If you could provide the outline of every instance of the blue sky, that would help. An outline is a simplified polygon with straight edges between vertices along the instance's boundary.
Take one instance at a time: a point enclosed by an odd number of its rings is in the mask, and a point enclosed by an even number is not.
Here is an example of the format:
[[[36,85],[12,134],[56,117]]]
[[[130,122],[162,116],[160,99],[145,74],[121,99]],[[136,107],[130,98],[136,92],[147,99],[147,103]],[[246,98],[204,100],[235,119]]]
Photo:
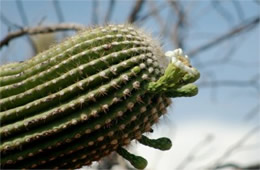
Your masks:
[[[166,119],[161,122],[163,128],[173,129],[177,126],[177,136],[172,136],[173,140],[177,140],[177,148],[187,148],[178,141],[193,140],[195,144],[204,136],[210,133],[216,136],[215,141],[215,147],[223,148],[230,145],[241,137],[250,129],[260,123],[260,114],[258,109],[256,115],[253,120],[245,121],[245,114],[247,113],[259,103],[260,93],[255,89],[251,87],[220,87],[216,89],[206,88],[201,87],[198,95],[192,98],[186,98],[174,99],[174,106],[169,109],[169,113]],[[214,78],[217,80],[251,80],[255,75],[260,74],[260,31],[258,26],[249,33],[244,34],[204,52],[195,57],[191,56],[193,65],[199,69],[201,73],[201,81]],[[209,8],[211,1],[182,1],[183,6],[188,12],[188,18],[187,37],[185,41],[186,46],[185,51],[188,51],[203,44],[236,26],[244,19],[249,19],[258,15],[259,17],[260,6],[254,2],[249,0],[239,1],[243,9],[243,16],[238,14],[232,2],[221,1],[221,5],[225,10],[230,20],[225,19],[222,15],[215,10]],[[88,26],[92,25],[92,1],[75,1],[67,0],[60,3],[64,16],[66,22],[71,22],[83,24]],[[42,18],[45,18],[43,24],[54,24],[58,21],[51,1],[31,1],[27,0],[23,2],[25,10],[27,14],[30,26],[37,25]],[[2,64],[7,62],[23,60],[31,56],[30,47],[24,37],[11,42],[8,48],[4,47],[0,52],[0,56],[6,56],[0,62]],[[125,21],[133,5],[133,1],[128,0],[116,2],[111,21],[113,23],[121,23]],[[12,22],[22,26],[21,18],[18,13],[15,1],[1,0],[1,12]],[[139,26],[152,33],[153,37],[160,37],[159,32],[160,27],[155,19],[151,17],[144,23],[140,23]],[[166,5],[160,13],[161,18],[168,18],[164,22],[170,24],[176,22],[176,16],[174,16],[171,8]],[[229,60],[217,65],[205,67],[200,66],[200,63],[205,63],[210,62],[216,63],[227,54],[228,51],[233,48],[235,49]],[[99,10],[101,24],[106,13],[108,1],[99,1]],[[162,44],[165,51],[174,49],[169,38],[161,38]],[[258,146],[258,150],[252,153],[250,152],[235,159],[240,161],[247,156],[247,162],[256,161],[250,158],[260,151]],[[1,40],[7,33],[8,27],[1,22]],[[149,5],[146,5],[140,14],[145,14],[149,9]],[[165,1],[155,1],[156,5],[161,6]],[[259,140],[253,138],[251,142],[259,144]],[[218,146],[218,141],[224,141],[223,146]],[[160,133],[157,136],[165,133],[159,128]],[[198,139],[192,138],[197,134]],[[188,131],[193,130],[192,135]],[[174,163],[171,167],[175,168]],[[169,153],[175,154],[175,151]],[[180,154],[185,156],[185,153]]]

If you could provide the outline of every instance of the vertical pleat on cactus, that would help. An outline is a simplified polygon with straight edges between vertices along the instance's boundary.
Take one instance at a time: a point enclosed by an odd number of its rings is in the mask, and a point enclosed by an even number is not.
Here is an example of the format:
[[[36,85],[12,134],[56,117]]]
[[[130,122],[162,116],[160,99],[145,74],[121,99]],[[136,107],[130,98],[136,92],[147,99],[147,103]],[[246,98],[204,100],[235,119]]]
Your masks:
[[[152,125],[158,122],[160,117],[167,112],[167,108],[171,102],[170,97],[192,96],[198,93],[197,87],[191,84],[199,78],[199,72],[190,65],[188,57],[179,49],[173,52],[163,53],[160,46],[146,33],[130,25],[108,25],[86,30],[58,44],[30,59],[20,63],[12,63],[0,66],[0,116],[1,126],[0,130],[1,140],[0,150],[1,154],[1,168],[13,169],[50,168],[79,168],[85,165],[91,165],[93,161],[98,161],[112,152],[116,152],[130,162],[135,168],[142,169],[146,167],[147,161],[143,158],[132,154],[122,147],[129,145],[132,140],[136,140],[147,146],[162,150],[167,150],[171,148],[171,142],[168,138],[150,139],[142,134],[151,132]]]

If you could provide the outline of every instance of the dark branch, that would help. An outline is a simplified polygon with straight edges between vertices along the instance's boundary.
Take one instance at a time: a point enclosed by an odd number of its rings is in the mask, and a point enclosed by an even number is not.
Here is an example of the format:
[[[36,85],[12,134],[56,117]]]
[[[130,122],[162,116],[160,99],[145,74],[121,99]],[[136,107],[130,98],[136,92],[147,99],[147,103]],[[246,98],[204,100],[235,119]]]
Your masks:
[[[234,28],[230,31],[229,31],[205,44],[188,52],[188,55],[192,57],[203,51],[204,51],[212,47],[216,47],[214,46],[237,35],[244,32],[249,30],[253,28],[259,24],[260,18],[260,17],[257,17],[249,21],[243,21],[241,25]]]
[[[247,165],[249,166],[244,166],[243,169],[248,170],[259,170],[260,168],[260,163],[256,163],[258,164]]]
[[[183,44],[184,37],[183,30],[185,29],[185,25],[186,19],[185,13],[181,6],[180,2],[176,1],[169,1],[170,5],[173,9],[177,16],[177,21],[171,34],[172,34],[171,36],[174,43],[177,48],[184,48],[184,42]]]
[[[29,26],[29,23],[28,18],[25,11],[23,4],[24,3],[20,0],[16,0],[16,2],[17,8],[23,24],[23,26]],[[30,38],[32,37],[27,37],[27,39],[32,48],[34,54],[36,54],[37,50],[36,52],[36,46],[35,42]]]
[[[257,105],[250,110],[249,111],[245,116],[244,119],[248,121],[249,120],[251,120],[256,117],[256,114],[258,116],[260,112],[260,103],[257,104]]]
[[[93,1],[92,2],[92,22],[94,25],[98,24],[98,15],[99,1],[95,0]]]
[[[218,87],[222,86],[223,87],[256,87],[260,84],[256,81],[258,80],[250,80],[252,81],[244,80],[219,80],[221,81],[215,80],[217,81],[203,82],[199,83],[198,85],[201,87]]]
[[[22,22],[24,26],[28,26],[29,25],[28,18],[25,12],[22,1],[20,0],[16,0],[16,2],[17,8],[21,18]]]
[[[211,135],[207,135],[206,137],[192,148],[188,154],[184,159],[177,167],[176,169],[181,170],[181,169],[185,169],[185,167],[195,159],[196,159],[198,153],[204,148],[205,148],[205,146],[211,142],[215,138]]]
[[[30,27],[26,27],[14,32],[10,32],[5,38],[0,41],[0,47],[5,46],[3,45],[8,45],[9,41],[10,41],[15,38],[25,35],[31,35],[36,34],[49,33],[59,31],[73,30],[78,31],[82,30],[86,28],[84,25],[77,24],[63,23],[64,24],[60,24],[48,26],[42,26]]]
[[[245,15],[242,7],[239,1],[232,1],[233,5],[240,20],[243,20]]]
[[[165,22],[163,18],[162,19],[159,13],[160,9],[158,9],[156,3],[155,5],[154,1],[147,1],[147,2],[149,6],[150,11],[155,11],[152,13],[151,14],[155,19],[158,23],[158,27],[159,26],[161,31],[162,31],[164,30]]]
[[[115,0],[110,0],[109,5],[107,12],[105,16],[104,23],[108,23],[110,20],[112,15],[113,9],[115,5]]]
[[[22,28],[22,26],[11,22],[1,11],[0,16],[0,18],[3,23],[9,28],[13,28],[11,27],[16,28]]]
[[[225,163],[227,164],[220,165],[214,169],[218,169],[231,168],[235,170],[258,170],[260,169],[260,165],[259,163],[247,165],[248,166],[242,166],[236,163]]]
[[[259,130],[260,126],[257,126],[252,129],[246,134],[232,145],[223,153],[224,154],[220,156],[213,164],[212,168],[208,168],[211,169],[217,169],[221,164],[222,166],[223,162],[239,148],[253,135],[258,132],[259,132]]]
[[[157,14],[158,12],[158,15],[160,11],[161,12],[167,7],[166,3],[164,3],[162,4],[157,6],[157,9],[152,9],[146,14],[141,17],[140,17],[135,20],[139,23],[143,22],[149,18],[150,17]],[[156,10],[159,9],[159,11]]]
[[[135,22],[137,20],[137,16],[139,12],[140,12],[142,7],[144,3],[144,0],[136,0],[135,6],[133,8],[128,18],[128,22],[131,23]]]
[[[53,5],[55,10],[54,10],[57,16],[59,24],[60,23],[66,22],[65,21],[65,19],[61,8],[60,4],[58,0],[53,0]],[[67,36],[65,32],[63,32],[62,35],[62,37],[66,37]]]
[[[53,3],[57,17],[59,22],[61,23],[65,21],[64,16],[62,10],[60,6],[60,4],[58,0],[53,0]]]
[[[222,1],[214,0],[216,1],[212,1],[212,4],[213,8],[211,9],[215,9],[217,13],[225,19],[228,24],[231,24],[233,22],[233,18],[229,11],[227,10],[226,9],[221,2]]]

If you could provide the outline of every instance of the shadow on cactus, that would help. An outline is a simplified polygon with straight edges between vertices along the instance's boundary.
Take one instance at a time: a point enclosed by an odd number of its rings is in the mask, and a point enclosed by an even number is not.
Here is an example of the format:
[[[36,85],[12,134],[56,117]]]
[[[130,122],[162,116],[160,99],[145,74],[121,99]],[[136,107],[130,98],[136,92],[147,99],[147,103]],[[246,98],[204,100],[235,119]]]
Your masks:
[[[108,25],[87,30],[22,63],[13,63],[1,66],[0,79],[0,90],[1,98],[0,102],[1,136],[1,168],[46,168],[79,168],[101,159],[112,152],[116,152],[130,162],[135,168],[144,169],[148,162],[142,157],[133,155],[123,148],[134,139],[147,146],[162,150],[167,150],[171,148],[171,142],[168,138],[150,139],[142,135],[146,132],[150,132],[152,127],[166,111],[171,102],[170,98],[196,95],[198,91],[196,86],[192,83],[199,78],[199,72],[191,66],[188,57],[184,55],[181,49],[164,53],[160,50],[160,46],[142,31],[130,25]]]

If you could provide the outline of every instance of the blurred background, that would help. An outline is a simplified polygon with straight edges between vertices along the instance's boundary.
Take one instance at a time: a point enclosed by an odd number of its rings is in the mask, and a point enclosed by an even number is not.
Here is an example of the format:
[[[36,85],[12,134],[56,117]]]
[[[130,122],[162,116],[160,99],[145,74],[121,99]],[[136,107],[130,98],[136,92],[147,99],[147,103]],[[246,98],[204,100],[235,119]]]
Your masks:
[[[260,31],[259,27],[260,17],[260,0],[232,0],[228,1],[220,0],[209,1],[201,0],[174,1],[166,0],[149,1],[145,0],[62,0],[36,0],[0,0],[0,10],[1,22],[0,49],[0,65],[16,61],[23,61],[35,55],[53,44],[61,41],[65,38],[72,35],[83,26],[103,25],[107,23],[119,24],[126,23],[132,23],[148,32],[161,43],[162,47],[165,51],[180,48],[191,58],[191,64],[201,72],[201,77],[197,84],[199,88],[199,93],[196,97],[174,99],[173,104],[168,110],[168,114],[160,120],[159,124],[154,126],[154,132],[148,136],[152,138],[167,136],[174,142],[171,151],[163,152],[142,146],[133,140],[130,147],[131,152],[146,158],[149,163],[147,169],[152,170],[211,169],[260,169]],[[118,170],[132,168],[117,155],[112,155],[99,163],[85,169],[109,169]],[[30,35],[24,30],[36,27],[42,27],[50,25],[54,28],[59,28],[63,22],[62,29],[53,29],[44,34]],[[20,35],[9,39],[7,43],[3,41],[6,36],[14,32],[24,32]]]

